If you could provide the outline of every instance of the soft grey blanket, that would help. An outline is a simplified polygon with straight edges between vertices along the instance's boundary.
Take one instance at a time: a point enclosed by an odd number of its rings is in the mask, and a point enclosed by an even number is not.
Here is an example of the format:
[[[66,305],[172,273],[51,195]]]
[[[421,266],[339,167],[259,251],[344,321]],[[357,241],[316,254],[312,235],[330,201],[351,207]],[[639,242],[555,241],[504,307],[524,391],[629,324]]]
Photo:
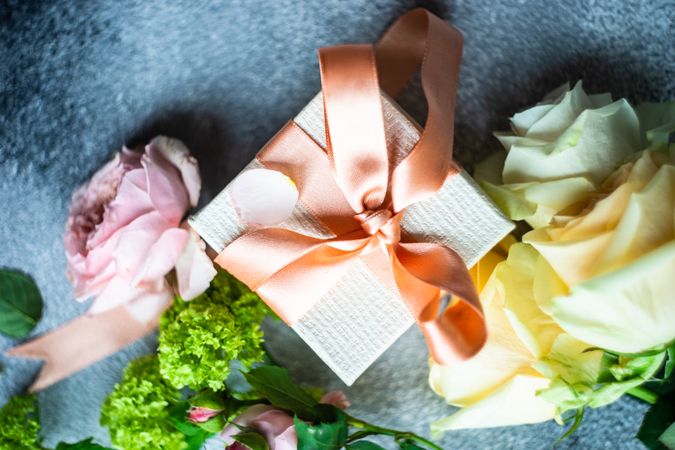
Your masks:
[[[374,41],[395,18],[418,4],[425,6],[463,30],[466,42],[458,102],[456,149],[459,159],[468,166],[498,146],[490,132],[507,127],[507,117],[562,83],[582,79],[590,92],[607,91],[634,101],[673,99],[675,87],[675,1],[520,1],[470,0],[444,1],[370,0],[171,1],[127,0],[50,1],[5,0],[0,3],[0,266],[20,268],[34,276],[45,297],[44,317],[34,334],[47,331],[82,313],[88,306],[75,303],[64,275],[65,262],[61,240],[71,192],[125,143],[136,143],[161,133],[182,139],[201,160],[204,183],[203,201],[207,201],[229,181],[286,120],[293,116],[319,89],[316,48],[330,44]],[[349,390],[354,414],[391,426],[427,433],[429,422],[453,411],[426,387],[426,353],[418,330],[411,330]],[[107,432],[97,424],[100,405],[130,359],[154,350],[155,338],[148,338],[40,393],[45,443],[89,437],[108,442]],[[635,400],[625,399],[609,407],[589,412],[578,433],[559,448],[600,449],[641,448],[634,436],[646,408]],[[448,449],[550,449],[563,430],[551,422],[539,425],[448,433],[441,444]],[[329,387],[341,384],[289,330],[279,325],[267,328],[271,350],[300,380]],[[2,358],[3,372],[0,376],[0,404],[29,385],[39,366],[38,362]],[[421,99],[413,94],[402,104],[419,116]],[[17,342],[0,336],[0,351]]]

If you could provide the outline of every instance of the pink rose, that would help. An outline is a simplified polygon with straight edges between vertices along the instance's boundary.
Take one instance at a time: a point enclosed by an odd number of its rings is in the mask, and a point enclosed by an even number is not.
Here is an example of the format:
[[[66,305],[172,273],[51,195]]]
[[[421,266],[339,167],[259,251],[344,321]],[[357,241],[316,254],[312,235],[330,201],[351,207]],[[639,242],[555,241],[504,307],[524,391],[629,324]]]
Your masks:
[[[221,433],[221,437],[227,446],[225,450],[240,450],[246,448],[234,441],[233,437],[240,432],[240,427],[251,428],[264,436],[271,450],[297,450],[297,435],[295,430],[293,417],[286,412],[268,405],[258,404],[250,407],[230,423]],[[331,391],[323,396],[319,403],[331,404],[341,409],[349,408],[349,402],[345,394],[340,391]]]
[[[249,408],[224,429],[221,435],[227,446],[226,450],[238,450],[238,444],[234,441],[233,436],[239,433],[240,429],[236,426],[251,428],[264,436],[271,450],[297,450],[297,436],[295,431],[293,417],[283,411],[268,405],[254,405]]]
[[[66,228],[64,243],[67,260],[67,274],[75,289],[75,295],[79,302],[95,296],[90,313],[100,313],[124,304],[128,305],[132,313],[141,320],[150,320],[171,301],[173,294],[164,276],[175,268],[179,294],[189,300],[204,291],[215,274],[215,269],[204,251],[204,245],[196,234],[180,226],[188,210],[197,204],[201,184],[197,162],[180,141],[164,137],[156,137],[146,146],[143,154],[125,148],[74,193]]]

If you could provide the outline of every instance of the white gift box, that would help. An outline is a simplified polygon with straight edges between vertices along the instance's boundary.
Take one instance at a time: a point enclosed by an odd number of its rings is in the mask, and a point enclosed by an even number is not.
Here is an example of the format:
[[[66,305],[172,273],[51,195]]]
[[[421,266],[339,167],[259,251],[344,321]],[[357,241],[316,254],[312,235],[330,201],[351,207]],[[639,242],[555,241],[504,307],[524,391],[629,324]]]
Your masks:
[[[347,385],[351,384],[414,323],[415,319],[401,298],[381,281],[364,262],[357,258],[352,261],[350,269],[292,328]],[[468,268],[472,266],[513,229],[513,224],[504,216],[466,172],[462,170],[459,174],[448,177],[442,188],[429,198],[408,207],[401,224],[403,231],[420,241],[439,243],[451,248],[461,256]],[[205,207],[189,219],[190,224],[216,252],[220,252],[231,242],[246,232],[247,227],[239,218],[226,187]],[[420,128],[394,101],[383,95],[382,99],[388,147],[395,149],[398,161],[407,154],[418,140],[421,133]],[[324,113],[321,94],[317,94],[294,119],[295,123],[325,149]],[[300,200],[296,206],[291,218],[278,226],[313,236],[328,238],[335,236],[308,212]],[[243,171],[264,166],[254,159]]]

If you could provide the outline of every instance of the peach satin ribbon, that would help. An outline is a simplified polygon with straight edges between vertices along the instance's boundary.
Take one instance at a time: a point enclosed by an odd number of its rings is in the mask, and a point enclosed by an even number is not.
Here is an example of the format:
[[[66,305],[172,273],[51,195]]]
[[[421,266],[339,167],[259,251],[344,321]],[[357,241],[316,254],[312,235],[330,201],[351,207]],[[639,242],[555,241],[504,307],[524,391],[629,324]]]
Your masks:
[[[319,49],[327,147],[325,151],[291,121],[257,156],[265,166],[283,172],[297,182],[302,202],[320,222],[328,227],[337,237],[326,239],[316,238],[280,228],[266,228],[250,231],[228,245],[216,259],[219,264],[254,290],[288,323],[295,323],[341,278],[355,258],[360,258],[391,287],[396,290],[416,319],[426,339],[432,356],[437,362],[446,364],[474,356],[486,342],[487,330],[479,299],[465,264],[456,252],[439,244],[412,241],[401,232],[400,223],[407,206],[433,195],[458,170],[452,159],[454,109],[462,46],[461,34],[424,9],[416,9],[403,16],[389,29],[375,49],[369,45],[348,45]],[[395,153],[387,149],[379,87],[394,97],[420,67],[422,85],[428,105],[428,118],[420,139],[408,155],[395,165]],[[443,290],[454,295],[451,304],[439,312]]]
[[[37,338],[13,348],[5,353],[9,356],[41,359],[45,362],[37,378],[29,388],[29,392],[36,392],[49,386],[116,352],[122,348],[151,333],[158,325],[158,318],[148,323],[140,323],[128,311],[124,305],[94,316],[87,315],[81,316],[58,328]]]

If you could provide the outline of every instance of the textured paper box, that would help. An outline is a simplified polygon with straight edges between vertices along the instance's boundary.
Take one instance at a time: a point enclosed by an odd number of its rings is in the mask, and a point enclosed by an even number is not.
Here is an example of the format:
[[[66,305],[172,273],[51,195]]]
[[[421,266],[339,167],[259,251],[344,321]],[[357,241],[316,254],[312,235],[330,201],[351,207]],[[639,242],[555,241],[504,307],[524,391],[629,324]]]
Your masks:
[[[346,275],[299,321],[291,327],[346,384],[350,385],[415,322],[413,317],[398,294],[388,289],[360,259],[355,259]],[[497,209],[466,172],[462,171],[459,175],[449,177],[442,188],[433,196],[424,201],[411,205],[406,211],[402,225],[403,230],[422,241],[440,243],[454,249],[470,268],[491,248],[513,229],[513,224]],[[215,251],[219,252],[247,229],[241,224],[226,188],[205,207],[190,219],[190,224]],[[410,151],[420,136],[420,129],[391,99],[382,96],[388,148],[396,149],[395,164]],[[294,122],[325,149],[325,137],[322,97],[319,93],[295,118]],[[280,226],[314,236],[333,237],[332,233],[308,213],[299,201],[291,218]],[[244,170],[263,166],[254,159]]]

